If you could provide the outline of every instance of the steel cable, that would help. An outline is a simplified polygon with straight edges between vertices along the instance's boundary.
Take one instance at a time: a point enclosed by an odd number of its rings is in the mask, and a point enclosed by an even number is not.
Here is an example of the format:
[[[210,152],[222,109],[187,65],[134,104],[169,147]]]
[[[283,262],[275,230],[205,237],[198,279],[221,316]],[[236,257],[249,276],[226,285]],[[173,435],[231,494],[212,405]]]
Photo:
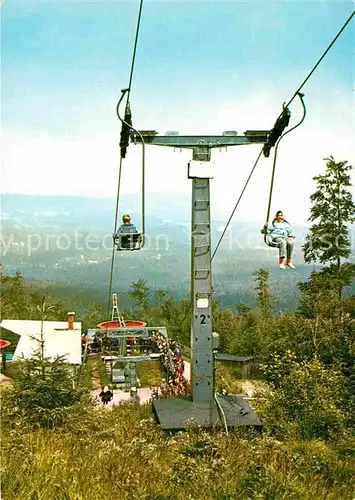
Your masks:
[[[131,90],[136,54],[141,18],[143,4],[143,0],[140,0],[137,23],[136,27],[133,51],[129,76],[129,81],[128,88],[122,91],[122,95],[118,102],[116,109],[118,117],[122,123],[134,130],[132,126],[124,121],[120,116],[119,111],[119,107],[125,95],[127,94],[126,109],[129,104],[129,98]],[[117,185],[116,202],[114,222],[114,235],[116,234],[118,217],[120,192],[122,167],[123,158],[121,153],[120,158],[119,169]],[[113,242],[110,271],[108,299],[107,306],[107,322],[109,322],[110,302],[111,298],[113,277],[115,254],[115,246]],[[143,219],[142,228],[142,232],[144,235],[144,191],[145,179],[144,168],[145,164],[144,145],[144,141],[142,144],[143,157],[142,162],[142,187],[143,191],[142,198],[142,215]],[[107,331],[108,327],[106,327],[106,338],[107,336]],[[141,138],[141,135],[136,131]]]
[[[289,106],[296,96],[300,94],[300,90],[302,89],[314,72],[336,41],[340,36],[346,27],[350,22],[354,16],[355,12],[354,10],[342,27],[338,32],[322,55],[318,60],[309,73],[295,92],[292,97],[284,107],[285,109]],[[227,223],[214,251],[210,261],[212,261],[217,251],[230,223],[232,219],[236,209],[242,197],[252,175],[261,156],[263,149],[262,149],[259,154],[254,165],[246,183]],[[281,117],[282,113],[278,116]],[[269,214],[269,208],[268,211]]]

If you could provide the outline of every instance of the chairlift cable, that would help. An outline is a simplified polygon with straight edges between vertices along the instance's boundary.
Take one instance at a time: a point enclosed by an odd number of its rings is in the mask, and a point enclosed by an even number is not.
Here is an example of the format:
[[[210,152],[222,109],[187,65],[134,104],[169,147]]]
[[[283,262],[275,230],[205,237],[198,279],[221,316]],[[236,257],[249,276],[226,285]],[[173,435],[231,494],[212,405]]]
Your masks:
[[[278,140],[275,147],[274,155],[272,172],[271,179],[269,195],[267,212],[266,221],[267,223],[269,221],[271,206],[273,190],[275,173],[276,167],[276,163],[278,148],[281,140],[289,133],[294,130],[302,124],[306,116],[306,108],[303,99],[304,94],[297,92],[302,104],[303,111],[303,115],[300,121],[294,126],[290,129],[285,132]],[[264,240],[266,244],[267,235],[265,231]]]
[[[217,244],[215,249],[214,250],[212,255],[211,260],[212,261],[216,253],[225,234],[232,219],[242,197],[249,182],[262,154],[263,150],[261,150],[253,167],[243,188],[239,197],[229,218],[227,223]]]
[[[333,39],[327,48],[304,80],[295,92],[292,97],[284,107],[284,109],[288,107],[297,95],[299,95],[301,90],[313,74],[321,62],[335,43],[354,16],[355,12],[354,10],[346,21],[335,37]],[[231,220],[248,184],[250,179],[259,160],[263,151],[263,148],[259,154],[248,178],[246,183],[227,223],[214,251],[212,255],[211,260],[212,261],[217,251],[229,225]],[[278,116],[281,117],[282,113]],[[294,129],[290,129],[290,131]],[[275,162],[275,156],[274,159]],[[268,211],[269,214],[269,208]]]
[[[131,66],[129,80],[128,90],[127,101],[129,101],[129,93],[130,95],[132,81],[135,62],[137,45],[140,26],[141,20],[141,16],[143,4],[143,0],[140,0],[139,10],[137,23],[135,35],[134,46],[133,50]]]
[[[106,320],[108,323],[109,319],[110,308],[112,289],[113,275],[115,255],[115,246],[114,243],[112,247],[111,264],[110,268],[109,289],[107,301],[107,318]],[[117,227],[118,216],[119,196],[121,180],[122,164],[123,159],[120,156],[120,160],[118,174],[116,204],[114,222],[114,234],[116,233]],[[106,336],[107,332],[108,325],[106,328]]]
[[[141,18],[143,4],[143,0],[140,0],[137,24],[136,26],[134,44],[130,70],[128,88],[122,91],[122,95],[119,100],[116,109],[117,114],[122,124],[122,127],[126,126],[133,130],[143,139],[140,133],[133,128],[131,124],[122,119],[119,113],[119,107],[125,95],[127,94],[126,106],[125,109],[129,108],[129,98],[131,90],[136,54]],[[145,220],[144,222],[145,196],[144,190],[145,182],[145,151],[144,142],[142,139],[142,226],[143,240],[142,245],[144,244],[144,240]],[[123,157],[121,153],[120,157],[117,186],[116,201],[114,223],[114,234],[116,233],[117,229],[121,180]],[[113,277],[115,254],[115,245],[113,244],[111,260],[108,297],[107,304],[107,322],[109,322],[110,302],[111,298]],[[107,335],[107,326],[106,328],[106,337]]]
[[[119,107],[125,92],[129,91],[126,89],[122,91],[123,93],[120,100],[117,105],[116,111],[119,119],[123,124],[127,126],[139,136],[142,146],[142,177],[141,182],[142,190],[141,188],[142,193],[142,197],[141,210],[142,214],[141,221],[141,228],[142,238],[141,249],[144,245],[145,239],[145,144],[144,139],[141,133],[137,130],[130,124],[129,124],[120,116]],[[116,206],[115,229],[115,233],[117,228],[117,218],[119,202],[117,201]],[[119,198],[120,194],[120,190],[118,188],[117,197]],[[121,168],[121,162],[120,164],[120,170]]]
[[[317,62],[304,80],[299,87],[295,92],[292,97],[286,105],[285,107],[288,107],[289,105],[295,98],[310,78],[319,65],[330,50],[336,41],[340,36],[352,19],[354,17],[355,11],[353,11],[349,18],[346,21],[335,37],[333,39],[327,48]]]

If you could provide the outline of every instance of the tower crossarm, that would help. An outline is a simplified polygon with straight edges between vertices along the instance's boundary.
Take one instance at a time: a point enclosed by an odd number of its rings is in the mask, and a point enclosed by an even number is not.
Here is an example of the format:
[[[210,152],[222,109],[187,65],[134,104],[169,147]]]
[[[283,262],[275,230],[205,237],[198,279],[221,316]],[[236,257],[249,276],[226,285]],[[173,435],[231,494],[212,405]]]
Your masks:
[[[140,131],[140,132],[146,145],[147,144],[172,147],[177,148],[193,148],[200,147],[217,148],[251,144],[265,143],[268,137],[269,131],[248,131],[243,135],[223,135],[219,136],[207,135],[193,135],[189,136],[169,135],[160,136],[154,131]],[[136,143],[141,143],[142,141],[138,135],[133,132],[131,136],[132,141]]]

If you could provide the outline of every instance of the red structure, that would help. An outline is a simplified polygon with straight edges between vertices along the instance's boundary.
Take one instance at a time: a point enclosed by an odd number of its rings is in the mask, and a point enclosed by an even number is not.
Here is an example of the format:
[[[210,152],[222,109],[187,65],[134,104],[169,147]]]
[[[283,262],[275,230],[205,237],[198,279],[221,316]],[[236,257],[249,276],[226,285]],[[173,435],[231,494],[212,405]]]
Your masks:
[[[122,325],[119,320],[114,320],[112,321],[104,322],[97,324],[97,327],[102,329],[111,328],[118,328],[122,326]],[[134,327],[144,327],[146,326],[146,322],[135,320],[124,320],[125,327],[131,328]]]
[[[0,339],[0,350],[5,348],[11,345],[11,342],[4,340]]]
[[[110,320],[112,321],[104,322],[97,324],[97,327],[101,329],[112,328],[118,328],[122,327],[122,321],[118,320]],[[146,326],[146,322],[141,321],[137,320],[123,320],[124,322],[124,327],[131,328],[145,327]],[[129,337],[128,340],[131,343],[135,341],[135,337]]]

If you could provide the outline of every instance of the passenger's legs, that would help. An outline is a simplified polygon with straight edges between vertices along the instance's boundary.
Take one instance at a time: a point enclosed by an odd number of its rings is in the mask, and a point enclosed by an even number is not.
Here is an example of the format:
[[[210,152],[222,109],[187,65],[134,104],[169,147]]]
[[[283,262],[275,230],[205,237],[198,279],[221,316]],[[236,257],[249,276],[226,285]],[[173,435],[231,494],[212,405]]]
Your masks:
[[[279,246],[279,255],[280,259],[284,259],[286,255],[286,248],[287,244],[286,243],[286,238],[281,238],[278,240]]]
[[[285,241],[287,252],[287,258],[290,262],[292,254],[293,250],[294,242],[294,238],[288,237]]]

